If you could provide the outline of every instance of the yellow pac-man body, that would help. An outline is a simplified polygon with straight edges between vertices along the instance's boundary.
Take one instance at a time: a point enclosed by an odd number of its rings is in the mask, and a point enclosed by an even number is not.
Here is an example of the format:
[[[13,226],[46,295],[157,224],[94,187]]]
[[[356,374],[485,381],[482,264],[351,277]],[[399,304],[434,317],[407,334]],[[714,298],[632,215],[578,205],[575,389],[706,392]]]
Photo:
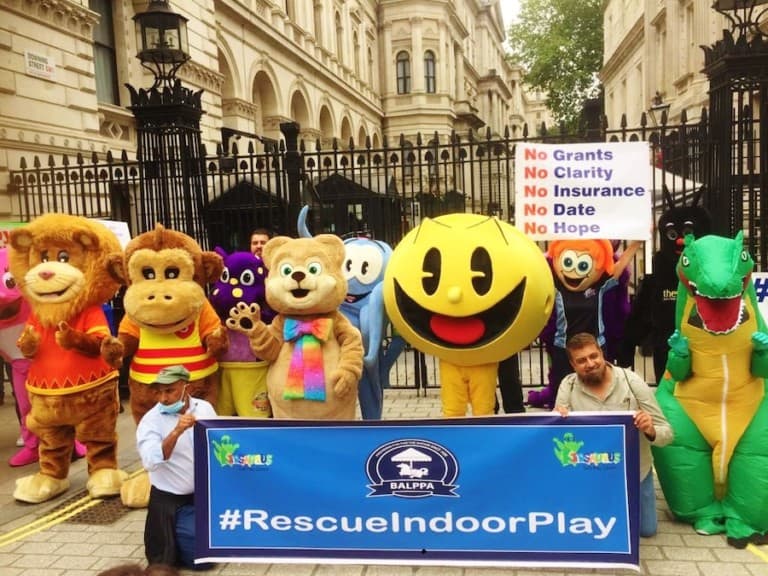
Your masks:
[[[471,214],[449,214],[425,221],[405,236],[393,251],[384,279],[384,297],[387,313],[398,332],[415,348],[458,366],[474,366],[498,362],[518,352],[534,340],[548,321],[554,301],[553,279],[545,258],[538,246],[515,227],[493,217]]]

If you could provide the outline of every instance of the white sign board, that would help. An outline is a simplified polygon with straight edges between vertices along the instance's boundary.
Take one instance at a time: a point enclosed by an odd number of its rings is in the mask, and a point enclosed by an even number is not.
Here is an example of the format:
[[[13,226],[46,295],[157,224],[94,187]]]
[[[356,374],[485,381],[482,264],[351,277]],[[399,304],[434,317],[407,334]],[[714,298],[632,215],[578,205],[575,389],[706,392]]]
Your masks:
[[[116,235],[123,249],[131,239],[130,231],[127,223],[122,221],[116,221],[104,219],[94,219],[102,224]]]
[[[649,146],[647,142],[625,143],[549,144],[521,143],[517,145],[515,180],[515,225],[534,240],[574,239],[579,238],[608,239],[649,240],[652,228],[652,211],[651,166],[649,162]]]
[[[55,80],[56,76],[56,65],[49,56],[28,51],[25,51],[25,69],[27,74],[50,80]]]

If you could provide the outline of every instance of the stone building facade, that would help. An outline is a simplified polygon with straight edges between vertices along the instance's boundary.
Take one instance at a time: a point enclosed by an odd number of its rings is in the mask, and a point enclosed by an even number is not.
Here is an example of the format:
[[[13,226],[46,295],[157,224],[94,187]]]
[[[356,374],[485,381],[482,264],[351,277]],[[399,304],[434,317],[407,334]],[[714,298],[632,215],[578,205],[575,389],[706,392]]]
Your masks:
[[[500,0],[183,0],[170,1],[171,9],[188,18],[190,60],[178,73],[185,86],[203,92],[202,139],[210,153],[221,140],[222,127],[268,139],[280,139],[280,122],[298,121],[304,141],[328,146],[337,137],[340,146],[381,146],[385,138],[391,142],[420,133],[447,138],[451,131],[488,130],[499,135],[507,125],[523,126],[527,98],[523,96],[519,71],[506,61]],[[9,171],[16,169],[23,158],[74,155],[136,150],[136,136],[127,83],[138,88],[151,86],[153,78],[139,64],[133,17],[147,8],[146,0],[0,0],[0,216],[13,216],[9,191]]]
[[[723,29],[728,27],[724,17],[711,8],[712,2],[700,0],[605,0],[604,5],[604,64],[600,75],[605,91],[605,110],[609,127],[615,128],[620,125],[621,116],[625,112],[630,126],[639,126],[641,113],[653,110],[654,114],[648,114],[649,125],[660,122],[660,111],[668,104],[669,123],[677,123],[684,109],[690,121],[697,119],[708,100],[708,80],[702,69],[704,65],[704,54],[700,45],[710,45],[721,38]]]

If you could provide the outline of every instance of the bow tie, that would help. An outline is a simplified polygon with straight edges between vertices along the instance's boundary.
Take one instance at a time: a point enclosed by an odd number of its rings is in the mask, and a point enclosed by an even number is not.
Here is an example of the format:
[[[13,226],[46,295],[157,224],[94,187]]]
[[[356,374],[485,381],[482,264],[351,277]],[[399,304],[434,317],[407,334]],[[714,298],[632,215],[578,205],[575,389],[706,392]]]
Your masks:
[[[311,335],[321,341],[327,341],[331,334],[333,322],[330,318],[320,318],[308,321],[299,320],[292,318],[285,319],[283,335],[286,341],[293,341],[304,335]]]

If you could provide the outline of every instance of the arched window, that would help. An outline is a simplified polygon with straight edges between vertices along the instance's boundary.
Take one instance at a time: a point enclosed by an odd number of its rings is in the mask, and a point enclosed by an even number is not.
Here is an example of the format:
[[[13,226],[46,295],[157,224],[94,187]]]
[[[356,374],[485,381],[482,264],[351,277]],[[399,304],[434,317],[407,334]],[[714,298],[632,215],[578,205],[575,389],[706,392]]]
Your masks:
[[[431,51],[426,51],[424,55],[425,88],[427,93],[436,93],[436,75],[435,54]]]
[[[397,94],[408,94],[411,90],[411,80],[410,61],[409,54],[405,51],[400,51],[396,57]]]

